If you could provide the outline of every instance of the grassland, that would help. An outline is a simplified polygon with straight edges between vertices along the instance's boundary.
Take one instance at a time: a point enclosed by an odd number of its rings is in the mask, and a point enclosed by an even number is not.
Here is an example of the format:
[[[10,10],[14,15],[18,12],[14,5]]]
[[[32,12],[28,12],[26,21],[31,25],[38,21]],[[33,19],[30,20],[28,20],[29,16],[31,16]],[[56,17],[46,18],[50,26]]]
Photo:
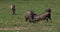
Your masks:
[[[0,0],[0,28],[5,28],[9,27],[7,28],[12,27],[24,27],[28,29],[16,30],[0,30],[0,32],[60,32],[60,0]],[[50,23],[50,21],[47,23],[44,22],[46,21],[41,21],[38,23],[30,23],[25,21],[24,18],[24,12],[28,10],[32,10],[36,13],[39,14],[44,12],[46,8],[46,7],[50,7],[52,11],[51,13],[52,19],[52,23]],[[16,6],[16,15],[12,15],[10,11],[10,7],[9,9],[11,3],[14,3]],[[19,17],[19,18],[18,19],[18,17]]]

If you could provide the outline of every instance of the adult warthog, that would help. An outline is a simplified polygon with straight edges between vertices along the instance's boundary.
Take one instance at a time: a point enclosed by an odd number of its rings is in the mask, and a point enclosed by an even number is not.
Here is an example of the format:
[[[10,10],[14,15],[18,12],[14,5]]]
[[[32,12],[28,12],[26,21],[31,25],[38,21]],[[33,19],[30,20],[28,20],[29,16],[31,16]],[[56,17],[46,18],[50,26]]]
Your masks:
[[[34,16],[34,21],[46,20],[47,20],[47,23],[49,18],[51,21],[51,9],[49,8],[47,9],[46,10],[44,13],[37,15]]]
[[[15,6],[16,5],[12,4],[10,6],[12,14],[14,15],[15,13]]]
[[[33,21],[35,13],[32,11],[26,11],[25,14],[25,20],[30,22]]]

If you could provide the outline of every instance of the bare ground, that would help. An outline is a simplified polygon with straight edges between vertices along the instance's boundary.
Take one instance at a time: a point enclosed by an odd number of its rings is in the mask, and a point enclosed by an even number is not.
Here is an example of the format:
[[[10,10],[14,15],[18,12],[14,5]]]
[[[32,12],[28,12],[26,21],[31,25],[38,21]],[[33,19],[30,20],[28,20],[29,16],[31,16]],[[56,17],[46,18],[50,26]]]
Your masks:
[[[9,28],[0,28],[0,30],[25,30],[29,28],[26,27],[13,27],[15,28],[11,27],[7,27]]]
[[[6,27],[8,28],[4,27],[6,28],[0,28],[0,30],[28,30],[30,28],[26,27]],[[40,27],[39,30],[47,30],[51,31],[53,28],[54,27],[48,28],[50,27]]]

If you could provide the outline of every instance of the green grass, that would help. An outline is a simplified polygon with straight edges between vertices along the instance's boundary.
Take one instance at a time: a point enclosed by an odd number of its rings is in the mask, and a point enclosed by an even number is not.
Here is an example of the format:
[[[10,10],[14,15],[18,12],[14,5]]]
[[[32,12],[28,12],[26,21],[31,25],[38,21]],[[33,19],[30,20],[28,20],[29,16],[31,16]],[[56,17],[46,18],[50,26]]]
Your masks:
[[[18,32],[60,32],[60,0],[0,0],[0,27],[13,27],[17,26],[22,27],[28,27],[28,29],[26,30],[21,30]],[[50,7],[52,11],[51,15],[52,13],[52,23],[48,22],[50,23],[46,23],[42,21],[41,21],[38,23],[30,23],[25,21],[24,16],[24,12],[28,10],[32,10],[36,13],[39,14],[44,12],[46,8],[46,7]],[[10,8],[9,8],[11,3],[14,3],[16,6],[16,15],[11,15]],[[17,32],[17,30],[12,30],[8,31],[2,30],[0,32]],[[19,17],[19,18],[18,19],[18,17]],[[53,30],[50,30],[51,29]]]

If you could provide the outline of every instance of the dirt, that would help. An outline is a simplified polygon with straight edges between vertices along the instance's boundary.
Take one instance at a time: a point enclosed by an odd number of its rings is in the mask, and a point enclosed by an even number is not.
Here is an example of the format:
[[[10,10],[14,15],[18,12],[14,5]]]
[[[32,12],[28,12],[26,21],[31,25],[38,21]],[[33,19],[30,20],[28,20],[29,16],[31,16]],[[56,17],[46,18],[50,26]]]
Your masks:
[[[29,28],[26,27],[10,27],[6,28],[0,28],[0,30],[25,30]]]

